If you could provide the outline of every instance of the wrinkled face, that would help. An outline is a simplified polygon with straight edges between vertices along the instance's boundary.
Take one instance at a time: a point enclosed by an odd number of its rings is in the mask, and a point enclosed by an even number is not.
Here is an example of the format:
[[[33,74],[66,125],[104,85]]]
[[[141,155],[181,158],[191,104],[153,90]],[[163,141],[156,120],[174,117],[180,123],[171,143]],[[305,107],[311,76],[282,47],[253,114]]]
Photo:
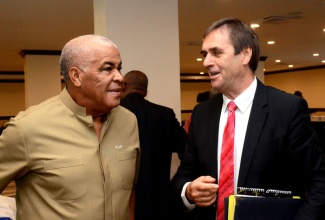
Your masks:
[[[202,49],[201,53],[204,57],[203,65],[207,68],[210,77],[211,83],[213,88],[220,92],[225,93],[230,92],[234,87],[240,83],[241,76],[242,72],[242,62],[241,53],[234,55],[234,48],[230,39],[228,29],[226,28],[220,28],[211,32],[203,41]]]
[[[117,107],[120,102],[120,95],[123,85],[123,77],[120,72],[122,63],[121,62],[120,54],[118,50],[115,46],[111,45],[102,44],[98,45],[94,45],[89,57],[90,61],[90,66],[84,70],[80,69],[80,85],[79,90],[82,94],[84,100],[82,105],[86,107],[88,113],[92,115],[99,115],[108,113],[111,109]]]

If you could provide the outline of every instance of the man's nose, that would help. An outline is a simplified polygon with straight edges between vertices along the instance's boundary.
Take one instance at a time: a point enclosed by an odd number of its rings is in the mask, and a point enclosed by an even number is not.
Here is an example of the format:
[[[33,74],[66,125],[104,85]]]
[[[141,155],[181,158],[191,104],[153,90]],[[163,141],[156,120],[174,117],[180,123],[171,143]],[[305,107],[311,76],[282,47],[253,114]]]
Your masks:
[[[210,66],[212,61],[211,56],[212,55],[207,54],[204,59],[203,61],[203,65],[206,67]]]

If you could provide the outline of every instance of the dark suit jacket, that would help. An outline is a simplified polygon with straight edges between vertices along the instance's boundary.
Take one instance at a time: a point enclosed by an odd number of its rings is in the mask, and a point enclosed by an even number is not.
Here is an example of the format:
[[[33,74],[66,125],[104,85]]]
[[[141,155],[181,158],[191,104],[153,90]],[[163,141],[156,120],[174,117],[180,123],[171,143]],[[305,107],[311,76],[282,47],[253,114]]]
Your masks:
[[[176,118],[173,110],[163,106],[152,103],[146,100],[139,93],[130,93],[121,101],[121,105],[133,112],[136,116],[138,121],[139,134],[140,138],[141,158],[138,180],[136,186],[136,203],[135,216],[137,220],[148,219],[171,219],[172,214],[171,205],[172,201],[171,196],[170,173],[172,152],[177,152],[180,159],[182,159],[187,135]]]
[[[258,80],[256,93],[253,102],[242,153],[238,182],[238,186],[269,189],[290,190],[303,198],[308,193],[306,201],[300,210],[296,219],[321,219],[321,213],[325,203],[325,171],[322,153],[314,131],[310,125],[308,113],[301,99],[295,96],[264,85]],[[200,176],[209,175],[218,179],[217,154],[218,128],[223,99],[221,93],[215,97],[203,103],[197,105],[193,111],[188,140],[186,145],[184,159],[173,180],[173,184],[179,196],[184,184],[195,179]],[[212,206],[207,208],[198,207],[191,211],[192,215],[204,220],[215,219],[216,209]]]

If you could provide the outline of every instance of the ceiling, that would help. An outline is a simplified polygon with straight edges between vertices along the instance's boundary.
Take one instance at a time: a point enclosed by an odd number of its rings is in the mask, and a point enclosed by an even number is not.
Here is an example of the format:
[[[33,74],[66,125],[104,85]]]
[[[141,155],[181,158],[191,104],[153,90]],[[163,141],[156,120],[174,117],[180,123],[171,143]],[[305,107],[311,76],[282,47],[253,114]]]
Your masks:
[[[300,68],[318,66],[325,66],[322,62],[325,58],[325,9],[325,0],[243,0],[239,1],[233,0],[178,0],[179,4],[180,67],[180,73],[197,73],[205,71],[201,62],[195,60],[200,56],[202,34],[211,23],[221,18],[230,16],[238,18],[248,23],[257,22],[261,25],[256,31],[260,38],[261,50],[261,56],[267,57],[265,64],[265,71],[269,72],[289,69],[288,65],[292,64],[294,68]],[[92,0],[68,0],[64,1],[42,0],[0,0],[0,71],[23,71],[23,58],[18,54],[22,50],[61,50],[65,43],[72,38],[82,34],[93,33],[94,28],[93,21],[93,11]],[[274,45],[267,45],[268,40],[276,41]],[[281,63],[275,63],[275,59],[280,59]],[[314,57],[313,53],[318,53],[319,57]],[[73,11],[79,13],[71,13]]]

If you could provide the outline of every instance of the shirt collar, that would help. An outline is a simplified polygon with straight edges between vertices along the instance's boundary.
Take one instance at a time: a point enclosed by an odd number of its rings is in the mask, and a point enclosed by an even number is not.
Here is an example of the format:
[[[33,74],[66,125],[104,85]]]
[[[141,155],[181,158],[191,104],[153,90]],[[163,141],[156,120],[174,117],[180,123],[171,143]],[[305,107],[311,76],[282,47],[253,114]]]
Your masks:
[[[60,98],[65,105],[66,106],[74,113],[78,115],[85,116],[86,116],[86,108],[83,107],[76,104],[70,95],[65,87],[61,92],[60,94]]]
[[[235,103],[238,109],[241,113],[244,113],[248,108],[252,102],[256,91],[257,85],[257,80],[255,76],[254,75],[254,79],[250,86],[234,100],[233,100]],[[230,101],[233,101],[226,97],[224,94],[223,97],[223,105],[227,106]],[[225,110],[228,108],[224,108]]]

